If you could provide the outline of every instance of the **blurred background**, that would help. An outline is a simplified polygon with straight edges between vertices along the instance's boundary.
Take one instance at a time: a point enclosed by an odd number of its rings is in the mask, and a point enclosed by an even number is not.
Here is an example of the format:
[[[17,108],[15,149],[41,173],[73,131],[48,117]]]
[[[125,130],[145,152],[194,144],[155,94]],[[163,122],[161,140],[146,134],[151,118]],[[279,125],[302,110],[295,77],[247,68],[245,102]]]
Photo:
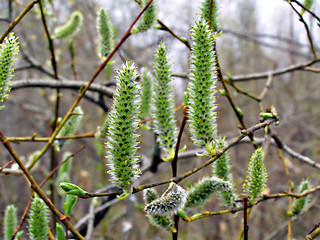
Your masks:
[[[297,64],[304,64],[314,59],[304,25],[287,1],[279,0],[259,1],[249,0],[218,1],[220,17],[221,36],[217,38],[217,52],[223,75],[232,76],[237,87],[254,96],[259,96],[266,85],[268,78],[254,79],[249,80],[241,76],[254,73],[268,73]],[[271,128],[283,142],[296,152],[318,162],[320,154],[320,104],[319,64],[314,64],[310,67],[274,76],[265,96],[260,102],[245,95],[228,85],[235,104],[242,110],[245,124],[249,127],[258,123],[260,110],[272,105],[276,108],[280,118],[280,125]],[[47,4],[47,21],[50,31],[67,20],[72,11],[79,10],[84,14],[84,24],[75,39],[75,68],[77,81],[89,81],[101,63],[97,54],[97,44],[96,13],[101,8],[107,9],[115,29],[117,44],[141,9],[135,1],[122,0],[86,1],[70,0],[66,1],[53,1],[53,5]],[[163,39],[167,44],[174,74],[175,98],[177,107],[183,103],[183,97],[188,81],[190,49],[166,31],[152,29],[131,36],[112,59],[113,64],[107,66],[94,82],[112,88],[114,87],[116,72],[126,59],[136,64],[139,69],[146,67],[152,69],[154,51],[158,42]],[[48,88],[20,88],[13,90],[5,103],[6,107],[0,113],[0,130],[8,137],[32,136],[36,133],[40,137],[50,136],[51,130],[50,123],[54,116],[56,91]],[[15,35],[19,37],[20,53],[13,81],[32,79],[46,80],[53,79],[50,56],[38,8],[34,7],[15,28]],[[114,203],[94,231],[92,239],[170,239],[172,234],[151,226],[139,208],[143,195],[139,193],[124,201]],[[86,149],[74,157],[70,180],[91,193],[109,185],[103,141],[95,138],[84,138],[73,141],[55,156],[60,161],[64,151],[76,152],[84,144]],[[288,198],[269,200],[253,208],[250,218],[250,239],[285,239],[287,227]],[[241,230],[242,218],[240,213],[214,216],[190,223],[180,222],[179,239],[237,239]],[[199,14],[202,1],[180,0],[157,0],[157,17],[178,36],[189,40],[190,29]],[[89,91],[89,97],[79,102],[85,112],[78,133],[95,133],[103,123],[112,102],[109,97]],[[8,204],[16,204],[21,215],[31,194],[29,187],[23,176],[0,173],[0,208],[4,209]],[[288,192],[287,178],[276,148],[270,139],[261,130],[254,134],[258,142],[271,141],[265,160],[268,176],[266,193]],[[239,122],[226,97],[217,93],[218,132],[229,140],[240,135]],[[238,194],[241,194],[249,159],[254,150],[248,140],[230,149],[233,176]],[[319,194],[314,194],[308,211],[297,218],[292,225],[293,237],[301,240],[319,220]],[[303,163],[299,160],[284,152],[284,158],[289,169],[290,180],[296,185],[303,179],[309,178],[313,186],[319,185],[319,170]],[[67,40],[54,40],[59,75],[66,80],[75,80]],[[0,0],[0,33],[4,32],[8,25],[24,8],[30,1],[11,1],[11,16],[8,1]],[[189,141],[188,127],[184,132],[182,145],[187,145],[187,152],[179,162],[178,172],[182,173],[202,164],[205,160],[188,153],[196,147]],[[155,154],[154,135],[151,131],[139,130],[141,144],[139,151],[143,164],[150,164]],[[161,163],[155,175],[148,171],[139,179],[140,183],[148,183],[168,179],[171,175],[170,163]],[[42,149],[44,142],[12,142],[14,149],[23,158],[27,159],[34,151]],[[77,96],[77,90],[62,89],[59,116],[64,116]],[[309,28],[316,52],[319,53],[319,27],[315,19],[305,13],[303,17]],[[39,183],[48,174],[50,167],[50,153],[42,157],[39,165],[32,173]],[[87,214],[91,201],[79,199],[71,219],[76,224]],[[223,209],[216,197],[198,211],[217,211]],[[210,173],[210,169],[204,169],[181,183],[186,187],[203,176]],[[0,166],[12,160],[2,145],[0,151]],[[312,10],[315,14],[320,15],[320,3],[316,0]],[[55,194],[56,205],[62,209],[62,195]],[[182,118],[182,110],[177,110],[178,127]],[[50,194],[49,183],[43,187]],[[164,186],[156,189],[160,192],[166,190]],[[217,83],[218,89],[222,89],[221,83]],[[103,200],[97,199],[99,205]]]

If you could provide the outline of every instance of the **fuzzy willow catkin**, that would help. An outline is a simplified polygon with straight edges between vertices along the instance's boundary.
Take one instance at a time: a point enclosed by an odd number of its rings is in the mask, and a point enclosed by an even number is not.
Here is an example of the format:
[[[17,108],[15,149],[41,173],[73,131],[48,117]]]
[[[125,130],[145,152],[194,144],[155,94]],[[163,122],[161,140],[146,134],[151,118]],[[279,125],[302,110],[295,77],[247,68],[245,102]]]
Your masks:
[[[141,75],[141,81],[142,85],[141,90],[141,100],[142,106],[141,104],[140,118],[142,119],[146,119],[150,117],[151,113],[151,109],[152,93],[152,78],[151,74],[146,67],[141,69],[142,74]]]
[[[194,24],[196,24],[192,29],[191,37],[194,43],[192,46],[192,55],[190,61],[191,69],[190,80],[187,91],[188,107],[191,138],[195,144],[205,147],[206,151],[203,155],[215,155],[215,145],[214,140],[217,134],[216,113],[216,99],[215,94],[216,90],[215,85],[216,81],[215,72],[215,61],[214,59],[215,55],[213,47],[213,37],[211,31],[209,31],[206,21],[202,17]]]
[[[169,160],[173,159],[174,155],[174,151],[177,139],[177,132],[176,121],[174,113],[174,101],[171,71],[170,68],[169,60],[167,56],[167,48],[164,42],[162,40],[158,45],[157,49],[154,56],[154,70],[155,72],[154,76],[155,78],[153,100],[153,119],[154,129],[157,135],[158,142],[163,149],[168,153],[169,157],[163,160]]]
[[[187,200],[185,206],[186,209],[191,208],[202,206],[207,200],[209,200],[213,193],[215,193],[227,191],[231,189],[232,188],[231,184],[227,181],[225,181],[217,177],[205,177],[200,180],[191,188],[187,190]]]
[[[170,216],[177,213],[179,211],[184,207],[186,200],[186,196],[185,191],[183,188],[176,184],[172,182],[166,191],[161,197],[154,200],[145,206],[144,211],[145,213],[163,217]]]
[[[81,12],[79,11],[75,11],[73,12],[72,12],[68,20],[62,25],[55,28],[54,33],[54,37],[60,39],[69,38],[73,37],[80,31],[83,21],[83,16]]]
[[[47,240],[49,239],[48,230],[49,216],[49,212],[48,208],[41,198],[40,199],[37,195],[32,201],[29,213],[28,225],[29,235],[29,239],[32,240]]]
[[[133,180],[139,176],[140,172],[138,165],[138,159],[135,154],[137,149],[138,142],[137,140],[138,136],[135,132],[138,126],[138,114],[140,106],[140,102],[138,97],[139,91],[139,86],[137,80],[138,74],[134,65],[130,65],[127,61],[118,73],[117,82],[116,93],[114,97],[113,105],[108,117],[108,134],[106,146],[108,153],[107,157],[110,163],[109,165],[111,170],[109,172],[111,175],[113,183],[122,188],[125,192],[124,196],[130,193]]]
[[[8,205],[5,210],[4,216],[3,229],[4,236],[4,240],[9,240],[14,232],[17,226],[18,222],[17,214],[17,210],[15,206],[13,205]]]
[[[143,32],[146,31],[152,27],[156,19],[156,7],[155,0],[148,6],[148,7],[145,11],[141,17],[139,21],[139,24],[137,28],[132,30],[131,33]],[[144,8],[147,4],[150,1],[148,0],[142,0],[142,8]]]
[[[9,34],[9,36],[5,38],[3,43],[0,46],[0,105],[8,96],[8,94],[11,88],[10,87],[11,82],[10,81],[13,76],[13,74],[12,74],[14,70],[13,65],[16,60],[15,56],[18,54],[19,50],[18,42],[16,37],[15,37],[13,32]],[[0,110],[5,107],[3,106],[5,105],[0,106]]]
[[[264,164],[264,153],[261,147],[255,150],[255,151],[252,155],[249,163],[247,179],[246,178],[246,183],[244,184],[244,188],[245,192],[249,195],[251,203],[258,195],[260,195],[261,194],[263,190],[266,186],[267,178],[267,173]]]
[[[218,11],[218,7],[217,0],[204,0],[202,3],[201,11],[204,18],[209,24],[210,28],[211,28],[215,31],[217,31],[219,29],[219,25],[218,16],[219,16]]]
[[[292,216],[296,216],[305,211],[306,210],[310,199],[310,195],[306,195],[306,196],[300,198],[294,199],[293,203],[292,212]],[[306,179],[301,181],[298,187],[298,193],[302,193],[302,192],[311,188],[310,183],[308,179]]]
[[[114,47],[113,28],[111,20],[109,16],[108,12],[103,9],[101,9],[98,13],[97,22],[96,24],[98,32],[99,37],[98,42],[98,56],[99,56],[101,60],[103,60],[110,54]]]
[[[221,179],[230,183],[230,187],[227,191],[222,191],[218,192],[219,198],[225,206],[235,206],[235,200],[239,198],[238,197],[235,192],[235,190],[232,181],[231,165],[230,161],[230,157],[228,153],[229,152],[224,152],[213,164],[213,174],[217,177]],[[225,138],[221,137],[219,137],[216,142],[217,144],[217,148],[219,149],[224,148],[226,143]]]
[[[173,225],[173,223],[170,217],[168,216],[162,217],[164,216],[151,215],[153,214],[147,214],[147,216],[151,224],[157,227],[167,229],[171,229]],[[143,192],[143,197],[146,205],[147,204],[148,204],[160,197],[159,196],[156,191],[156,190],[151,188],[149,189],[145,189]]]

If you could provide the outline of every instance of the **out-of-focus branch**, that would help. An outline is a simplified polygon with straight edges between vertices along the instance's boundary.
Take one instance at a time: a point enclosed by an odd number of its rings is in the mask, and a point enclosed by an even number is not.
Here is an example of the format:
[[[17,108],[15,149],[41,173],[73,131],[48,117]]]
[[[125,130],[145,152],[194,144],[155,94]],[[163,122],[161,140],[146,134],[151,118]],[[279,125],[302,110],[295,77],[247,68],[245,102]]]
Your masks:
[[[61,88],[70,89],[74,89],[79,90],[79,89],[87,84],[87,82],[83,81],[79,81],[69,80],[59,81],[47,79],[26,79],[24,80],[18,80],[12,81],[11,89],[12,91],[17,89],[24,88],[33,88],[37,87],[44,88],[63,89]],[[112,97],[114,93],[114,90],[97,83],[92,83],[88,89],[88,90],[101,93],[109,97]]]

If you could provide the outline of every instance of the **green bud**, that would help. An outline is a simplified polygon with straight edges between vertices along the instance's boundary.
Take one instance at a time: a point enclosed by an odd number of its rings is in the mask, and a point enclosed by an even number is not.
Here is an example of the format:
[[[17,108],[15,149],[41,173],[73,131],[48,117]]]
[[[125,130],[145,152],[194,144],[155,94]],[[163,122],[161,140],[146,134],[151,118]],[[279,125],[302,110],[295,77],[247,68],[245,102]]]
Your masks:
[[[236,111],[238,116],[241,117],[243,117],[243,113],[241,109],[238,107],[236,107]]]
[[[224,89],[220,89],[219,91],[222,96],[226,96],[226,91]]]
[[[63,182],[58,185],[64,190],[66,194],[74,195],[80,197],[89,197],[85,194],[87,193],[82,189],[76,185],[71,183],[69,183]]]

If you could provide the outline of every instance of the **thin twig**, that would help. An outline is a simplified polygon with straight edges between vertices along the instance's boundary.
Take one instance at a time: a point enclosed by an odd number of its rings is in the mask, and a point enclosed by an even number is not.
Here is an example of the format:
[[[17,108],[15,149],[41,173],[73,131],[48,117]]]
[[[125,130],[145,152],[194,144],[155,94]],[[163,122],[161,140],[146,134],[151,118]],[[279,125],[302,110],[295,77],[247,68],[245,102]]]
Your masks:
[[[28,12],[32,9],[35,4],[39,2],[39,0],[34,0],[25,7],[25,8],[13,22],[11,22],[5,31],[0,38],[0,43],[2,43],[4,39],[14,28]]]
[[[1,131],[0,132],[0,139],[2,143],[7,150],[14,159],[21,169],[29,182],[31,186],[31,187],[46,204],[51,210],[70,231],[81,240],[85,240],[73,226],[68,219],[64,217],[64,216],[52,203],[41,189],[32,176],[28,170],[24,165],[16,153],[11,146],[10,142],[6,139]]]

